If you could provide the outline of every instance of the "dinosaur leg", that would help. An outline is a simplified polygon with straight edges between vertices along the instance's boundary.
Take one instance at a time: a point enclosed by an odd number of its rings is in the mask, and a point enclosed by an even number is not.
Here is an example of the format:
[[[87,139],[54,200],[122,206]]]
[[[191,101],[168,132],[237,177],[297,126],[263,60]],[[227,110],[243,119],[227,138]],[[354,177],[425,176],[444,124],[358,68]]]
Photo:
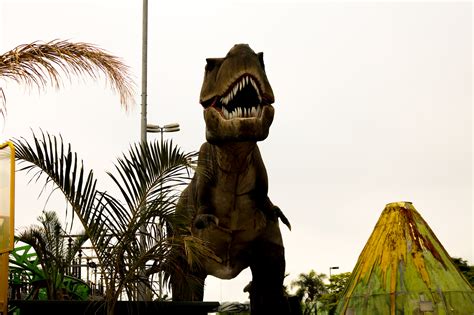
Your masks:
[[[250,291],[251,315],[257,315],[266,314],[285,315],[289,315],[289,306],[283,290],[283,284],[285,268],[284,249],[282,245],[266,240],[258,240],[253,249],[253,254],[251,266],[252,276],[252,281]]]

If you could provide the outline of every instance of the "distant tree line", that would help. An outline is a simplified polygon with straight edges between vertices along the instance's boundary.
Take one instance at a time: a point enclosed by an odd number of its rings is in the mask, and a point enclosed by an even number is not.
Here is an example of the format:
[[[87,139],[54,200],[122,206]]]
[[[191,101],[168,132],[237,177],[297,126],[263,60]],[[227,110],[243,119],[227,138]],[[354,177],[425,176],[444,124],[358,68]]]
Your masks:
[[[457,257],[452,257],[452,260],[458,269],[461,273],[468,281],[473,288],[474,286],[474,266],[468,264],[467,260]]]
[[[300,299],[302,308],[302,314],[304,315],[317,314],[318,311],[322,311],[326,314],[335,314],[338,302],[343,293],[351,274],[350,272],[342,273],[333,275],[328,279],[330,283],[325,283],[324,280],[327,279],[327,275],[323,273],[318,273],[313,270],[306,274],[302,272],[297,279],[291,282],[290,287],[296,289],[295,295]]]

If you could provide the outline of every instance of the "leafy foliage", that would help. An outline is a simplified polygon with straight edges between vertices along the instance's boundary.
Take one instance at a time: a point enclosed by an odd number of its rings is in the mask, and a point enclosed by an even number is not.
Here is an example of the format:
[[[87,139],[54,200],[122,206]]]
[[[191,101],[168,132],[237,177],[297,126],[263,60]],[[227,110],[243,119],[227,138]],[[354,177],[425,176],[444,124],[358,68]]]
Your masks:
[[[67,268],[71,265],[75,255],[80,249],[87,239],[87,235],[81,235],[74,240],[70,247],[66,245],[63,236],[65,234],[62,226],[55,212],[45,211],[38,219],[41,225],[34,225],[21,232],[18,237],[19,240],[32,246],[38,256],[44,279],[44,283],[37,284],[45,287],[48,299],[55,300],[63,300],[67,294],[68,299],[75,298],[63,290],[63,285]]]
[[[303,315],[316,314],[320,311],[325,311],[329,315],[334,314],[339,300],[343,293],[350,277],[352,273],[348,272],[334,275],[333,274],[329,280],[329,284],[324,283],[324,280],[328,277],[322,273],[319,274],[313,270],[306,274],[302,272],[297,279],[291,282],[291,287],[296,289],[296,296],[298,296],[301,302]]]
[[[474,266],[468,264],[467,260],[461,259],[463,258],[452,257],[451,259],[458,269],[468,281],[473,288],[474,286]]]
[[[86,172],[82,163],[72,151],[70,145],[65,146],[62,139],[42,133],[40,137],[33,134],[33,140],[31,144],[23,138],[14,140],[16,151],[16,158],[25,165],[21,170],[30,173],[32,181],[44,178],[45,186],[52,184],[62,192],[73,209],[74,216],[80,220],[88,236],[97,255],[102,273],[106,275],[105,280],[107,290],[106,297],[111,302],[109,312],[113,312],[113,308],[121,293],[125,292],[129,300],[135,300],[139,284],[147,285],[152,290],[147,277],[154,272],[164,272],[164,279],[168,284],[170,273],[180,273],[179,264],[173,263],[182,258],[172,254],[172,249],[177,247],[189,254],[188,259],[190,264],[198,264],[203,257],[213,254],[201,241],[187,234],[184,218],[177,215],[174,210],[180,193],[180,187],[187,184],[190,179],[189,167],[196,155],[183,153],[170,142],[164,142],[162,146],[157,142],[133,145],[128,153],[119,158],[115,168],[116,174],[108,173],[121,192],[121,200],[95,188],[97,183],[92,171]]]
[[[338,303],[347,285],[351,275],[351,272],[342,273],[333,275],[329,280],[329,284],[326,285],[328,292],[322,295],[320,300],[322,303],[321,309],[327,311],[329,315],[335,314]]]
[[[121,105],[133,104],[133,81],[128,72],[128,67],[118,58],[99,48],[87,43],[72,43],[68,41],[54,40],[46,43],[35,42],[18,46],[0,56],[0,78],[11,80],[41,89],[45,88],[50,83],[53,87],[60,88],[62,72],[69,80],[72,75],[86,75],[96,80],[101,72],[105,75],[112,88],[119,93]],[[0,95],[1,113],[4,114],[5,106],[5,95],[3,90],[0,86]]]
[[[306,274],[305,273],[301,273],[296,280],[292,281],[290,285],[292,288],[296,288],[296,296],[298,296],[302,303],[303,314],[313,314],[317,307],[317,303],[322,296],[327,293],[327,289],[324,283],[324,279],[328,276],[322,273],[318,274],[314,270],[310,270],[310,272]]]

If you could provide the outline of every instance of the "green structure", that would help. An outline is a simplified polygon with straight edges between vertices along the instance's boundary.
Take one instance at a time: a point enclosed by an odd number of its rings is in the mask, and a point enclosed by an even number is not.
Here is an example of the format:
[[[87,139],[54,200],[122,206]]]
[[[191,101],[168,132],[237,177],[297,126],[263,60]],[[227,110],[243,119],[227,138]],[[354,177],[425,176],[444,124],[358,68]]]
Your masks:
[[[37,254],[31,245],[25,243],[21,244],[17,243],[10,255],[9,285],[12,290],[13,299],[40,300],[47,300],[46,287],[46,276],[43,271]],[[80,279],[72,276],[66,275],[60,285],[67,300],[89,300],[91,289],[87,283]],[[23,293],[27,293],[23,297]]]
[[[460,273],[452,262],[450,257],[428,225],[410,202],[389,203],[382,213],[370,237],[359,258],[345,292],[338,305],[337,314],[436,314],[474,314],[474,291],[468,282]]]

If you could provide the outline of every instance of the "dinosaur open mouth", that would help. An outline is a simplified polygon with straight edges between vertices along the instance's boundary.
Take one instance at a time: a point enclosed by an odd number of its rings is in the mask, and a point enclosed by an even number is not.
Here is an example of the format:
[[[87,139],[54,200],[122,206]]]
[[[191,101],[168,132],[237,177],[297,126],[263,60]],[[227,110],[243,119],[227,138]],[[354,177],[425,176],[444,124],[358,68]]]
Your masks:
[[[211,106],[221,113],[221,114],[225,119],[244,118],[257,118],[261,116],[263,108],[263,106],[270,104],[262,94],[260,91],[259,82],[252,75],[244,74],[236,80],[234,82],[223,95],[215,97]]]

